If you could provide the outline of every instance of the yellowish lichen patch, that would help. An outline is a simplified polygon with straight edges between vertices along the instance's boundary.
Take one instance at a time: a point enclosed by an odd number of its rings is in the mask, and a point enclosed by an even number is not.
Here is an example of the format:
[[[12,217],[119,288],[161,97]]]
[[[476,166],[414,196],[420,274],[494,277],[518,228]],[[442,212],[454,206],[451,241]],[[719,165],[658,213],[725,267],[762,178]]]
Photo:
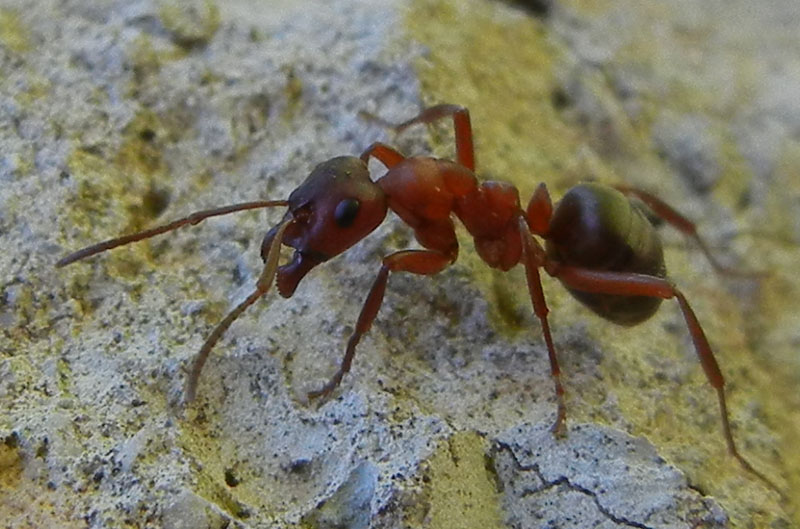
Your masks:
[[[10,433],[0,440],[0,489],[5,488],[13,489],[20,479],[23,470],[22,463],[22,458],[19,449],[19,439],[17,433]]]
[[[608,11],[608,9],[614,5],[614,0],[593,0],[590,2],[583,0],[566,0],[563,2],[564,6],[576,13],[579,13],[585,15],[599,15]]]
[[[20,53],[27,51],[30,47],[30,43],[27,34],[27,28],[20,19],[19,14],[15,11],[10,9],[0,8],[0,45],[7,48],[12,51]]]
[[[282,115],[287,124],[291,123],[300,108],[303,90],[303,84],[300,78],[295,71],[293,67],[289,66],[284,69],[286,79],[286,83],[284,87],[284,94],[286,102],[286,107]]]
[[[80,243],[96,242],[105,238],[141,230],[165,209],[169,196],[165,183],[169,174],[163,160],[160,144],[154,139],[165,134],[156,115],[144,111],[126,127],[121,145],[111,160],[89,150],[78,148],[70,156],[68,162],[69,172],[78,183],[76,194],[70,202],[68,218],[72,225],[80,228],[85,237]],[[138,273],[140,265],[123,257],[147,252],[148,244],[131,245],[125,250],[113,252],[111,268],[121,275],[130,277]]]
[[[262,519],[269,516],[269,509],[274,507],[272,492],[259,487],[264,481],[264,476],[257,473],[261,471],[245,464],[246,471],[231,467],[232,462],[241,460],[237,448],[239,440],[233,439],[223,431],[219,432],[220,416],[208,417],[202,409],[196,413],[190,412],[189,420],[181,422],[181,443],[186,453],[190,453],[198,461],[203,463],[195,473],[197,485],[193,488],[194,492],[233,517],[241,519],[249,516],[249,509],[256,509]],[[275,495],[280,496],[282,491],[275,491]]]
[[[146,111],[140,113],[129,123],[124,132],[124,140],[118,151],[114,161],[119,170],[137,173],[150,178],[154,176],[166,172],[161,150],[155,140],[159,137],[163,137],[165,132],[161,126],[158,117],[154,114]]]
[[[427,514],[428,526],[444,529],[450,528],[469,529],[487,529],[504,527],[499,510],[500,497],[496,489],[494,477],[485,465],[486,441],[474,432],[459,432],[440,444],[430,459],[427,473],[428,479],[426,492],[430,501],[430,509]]]
[[[248,507],[234,496],[229,487],[224,480],[226,470],[222,465],[220,460],[203,459],[205,468],[197,476],[198,481],[195,492],[224,512],[237,519],[247,518],[249,515],[249,511]]]
[[[160,69],[163,63],[163,58],[154,47],[150,39],[144,36],[140,36],[132,42],[126,53],[131,64],[133,75],[133,82],[134,86],[138,86],[157,73]]]
[[[28,105],[35,104],[40,101],[50,93],[51,87],[49,81],[32,72],[27,75],[27,90],[18,94],[16,100],[23,105]]]
[[[430,50],[417,65],[426,101],[430,104],[445,102],[460,104],[470,109],[476,141],[478,173],[493,178],[511,180],[518,185],[523,196],[530,196],[538,182],[545,181],[558,188],[563,175],[563,162],[579,145],[580,137],[562,122],[550,102],[556,85],[552,66],[558,55],[543,27],[534,20],[520,16],[498,17],[493,6],[480,2],[441,2],[419,1],[408,16],[408,26],[411,37],[424,43]],[[450,137],[452,126],[448,123],[440,128]]]
[[[719,149],[720,173],[724,177],[719,179],[714,187],[714,196],[722,204],[732,210],[741,209],[741,205],[747,200],[747,196],[751,189],[753,174],[735,140],[727,131],[715,131],[718,135],[719,141]]]
[[[187,48],[206,44],[216,32],[221,22],[219,8],[212,0],[199,0],[194,2],[183,2],[179,3],[169,2],[160,2],[159,9],[159,17],[163,25],[172,35],[176,43]]]
[[[160,42],[158,48],[149,36],[140,35],[127,46],[126,54],[131,66],[133,74],[128,95],[135,100],[138,91],[142,85],[159,82],[158,74],[163,66],[172,61],[178,60],[186,56],[187,50],[168,43]]]
[[[788,481],[787,490],[794,491],[800,490],[800,452],[796,449],[800,441],[800,393],[796,390],[800,384],[800,356],[797,351],[800,340],[800,312],[797,307],[800,296],[800,284],[797,280],[795,270],[800,257],[800,248],[795,242],[797,238],[796,227],[791,224],[792,215],[786,215],[785,211],[790,211],[800,193],[800,181],[797,177],[797,169],[800,165],[800,144],[796,143],[787,146],[775,172],[775,184],[770,190],[768,199],[769,205],[747,246],[758,263],[770,273],[763,281],[757,309],[760,317],[746,319],[745,324],[752,344],[758,354],[753,360],[762,366],[761,372],[763,388],[776,398],[770,399],[768,410],[779,439],[783,458],[782,473]],[[792,506],[800,527],[800,503],[794,494]]]
[[[62,358],[57,360],[57,385],[63,397],[70,393],[70,382],[72,373],[72,369],[70,364]]]
[[[70,173],[78,182],[77,192],[74,198],[68,201],[68,219],[71,225],[80,229],[83,235],[78,244],[72,243],[68,246],[75,246],[88,244],[134,230],[142,225],[142,221],[132,216],[141,203],[140,198],[145,188],[139,175],[125,173],[103,158],[90,152],[79,149],[71,154],[68,163]],[[135,245],[121,251],[113,252],[110,260],[118,264],[124,263],[120,257],[124,254],[129,256],[142,251],[143,245]],[[135,275],[138,269],[130,260],[126,265],[110,267],[127,276]]]

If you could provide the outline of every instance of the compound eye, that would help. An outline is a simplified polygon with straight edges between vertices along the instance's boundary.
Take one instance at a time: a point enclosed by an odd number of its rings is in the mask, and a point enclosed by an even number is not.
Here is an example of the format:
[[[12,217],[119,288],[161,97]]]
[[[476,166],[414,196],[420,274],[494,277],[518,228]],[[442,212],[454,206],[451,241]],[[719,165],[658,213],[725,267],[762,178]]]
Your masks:
[[[357,199],[349,198],[343,200],[337,204],[334,214],[334,219],[337,225],[342,228],[348,228],[354,221],[360,208],[360,203]]]

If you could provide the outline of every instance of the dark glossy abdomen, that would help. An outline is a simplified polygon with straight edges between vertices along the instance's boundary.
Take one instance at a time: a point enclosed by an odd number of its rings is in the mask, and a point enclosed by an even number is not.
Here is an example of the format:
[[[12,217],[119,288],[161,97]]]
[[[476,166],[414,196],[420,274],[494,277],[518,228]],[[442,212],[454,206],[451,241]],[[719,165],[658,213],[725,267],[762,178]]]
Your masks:
[[[641,208],[615,189],[601,185],[588,183],[573,187],[556,206],[551,222],[546,244],[548,255],[563,264],[595,270],[638,273],[664,278],[666,273],[660,239]],[[649,318],[659,307],[662,299],[640,296],[623,296],[582,292],[567,287],[573,296],[604,318],[622,325],[633,325]]]

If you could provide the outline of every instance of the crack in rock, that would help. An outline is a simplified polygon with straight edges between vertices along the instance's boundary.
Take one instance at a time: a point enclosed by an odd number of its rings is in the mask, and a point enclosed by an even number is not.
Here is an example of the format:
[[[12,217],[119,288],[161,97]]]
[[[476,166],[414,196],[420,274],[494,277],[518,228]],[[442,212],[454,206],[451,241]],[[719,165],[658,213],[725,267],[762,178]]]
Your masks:
[[[701,526],[715,528],[728,527],[728,517],[717,503],[689,487],[684,476],[664,461],[649,443],[613,429],[592,424],[572,426],[568,439],[556,440],[545,425],[519,425],[504,432],[495,439],[495,466],[503,494],[508,524],[514,527],[633,527],[641,529],[674,529]]]
[[[589,489],[573,484],[567,476],[561,476],[553,480],[548,481],[543,475],[537,463],[529,466],[520,463],[511,447],[503,443],[498,443],[501,449],[509,453],[518,469],[524,472],[533,471],[543,484],[542,486],[531,489],[527,489],[523,490],[521,497],[536,495],[553,488],[565,486],[569,489],[580,493],[592,499],[599,512],[617,524],[644,529],[654,529],[644,524],[623,518],[617,517],[606,509],[602,504],[596,493]]]

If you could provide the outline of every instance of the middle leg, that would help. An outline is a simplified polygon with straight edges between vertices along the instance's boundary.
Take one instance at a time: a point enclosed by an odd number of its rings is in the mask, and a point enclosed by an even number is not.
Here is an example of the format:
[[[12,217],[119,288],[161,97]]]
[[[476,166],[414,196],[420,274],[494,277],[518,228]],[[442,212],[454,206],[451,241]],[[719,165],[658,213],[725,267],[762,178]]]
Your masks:
[[[566,409],[564,391],[561,379],[561,372],[547,317],[549,312],[543,292],[539,270],[539,268],[547,265],[547,258],[543,248],[538,244],[532,236],[525,218],[520,215],[518,222],[522,240],[523,254],[522,258],[525,267],[527,284],[534,312],[540,322],[548,352],[552,378],[554,384],[557,403],[557,413],[556,420],[551,429],[557,436],[565,436],[565,429]]]
[[[308,393],[308,399],[328,396],[341,382],[344,375],[350,371],[356,348],[362,336],[370,329],[382,303],[390,272],[403,271],[421,275],[432,275],[438,273],[452,262],[451,257],[435,250],[406,250],[394,253],[385,257],[379,272],[364,303],[355,328],[348,341],[345,353],[339,368],[332,378],[320,389]]]

